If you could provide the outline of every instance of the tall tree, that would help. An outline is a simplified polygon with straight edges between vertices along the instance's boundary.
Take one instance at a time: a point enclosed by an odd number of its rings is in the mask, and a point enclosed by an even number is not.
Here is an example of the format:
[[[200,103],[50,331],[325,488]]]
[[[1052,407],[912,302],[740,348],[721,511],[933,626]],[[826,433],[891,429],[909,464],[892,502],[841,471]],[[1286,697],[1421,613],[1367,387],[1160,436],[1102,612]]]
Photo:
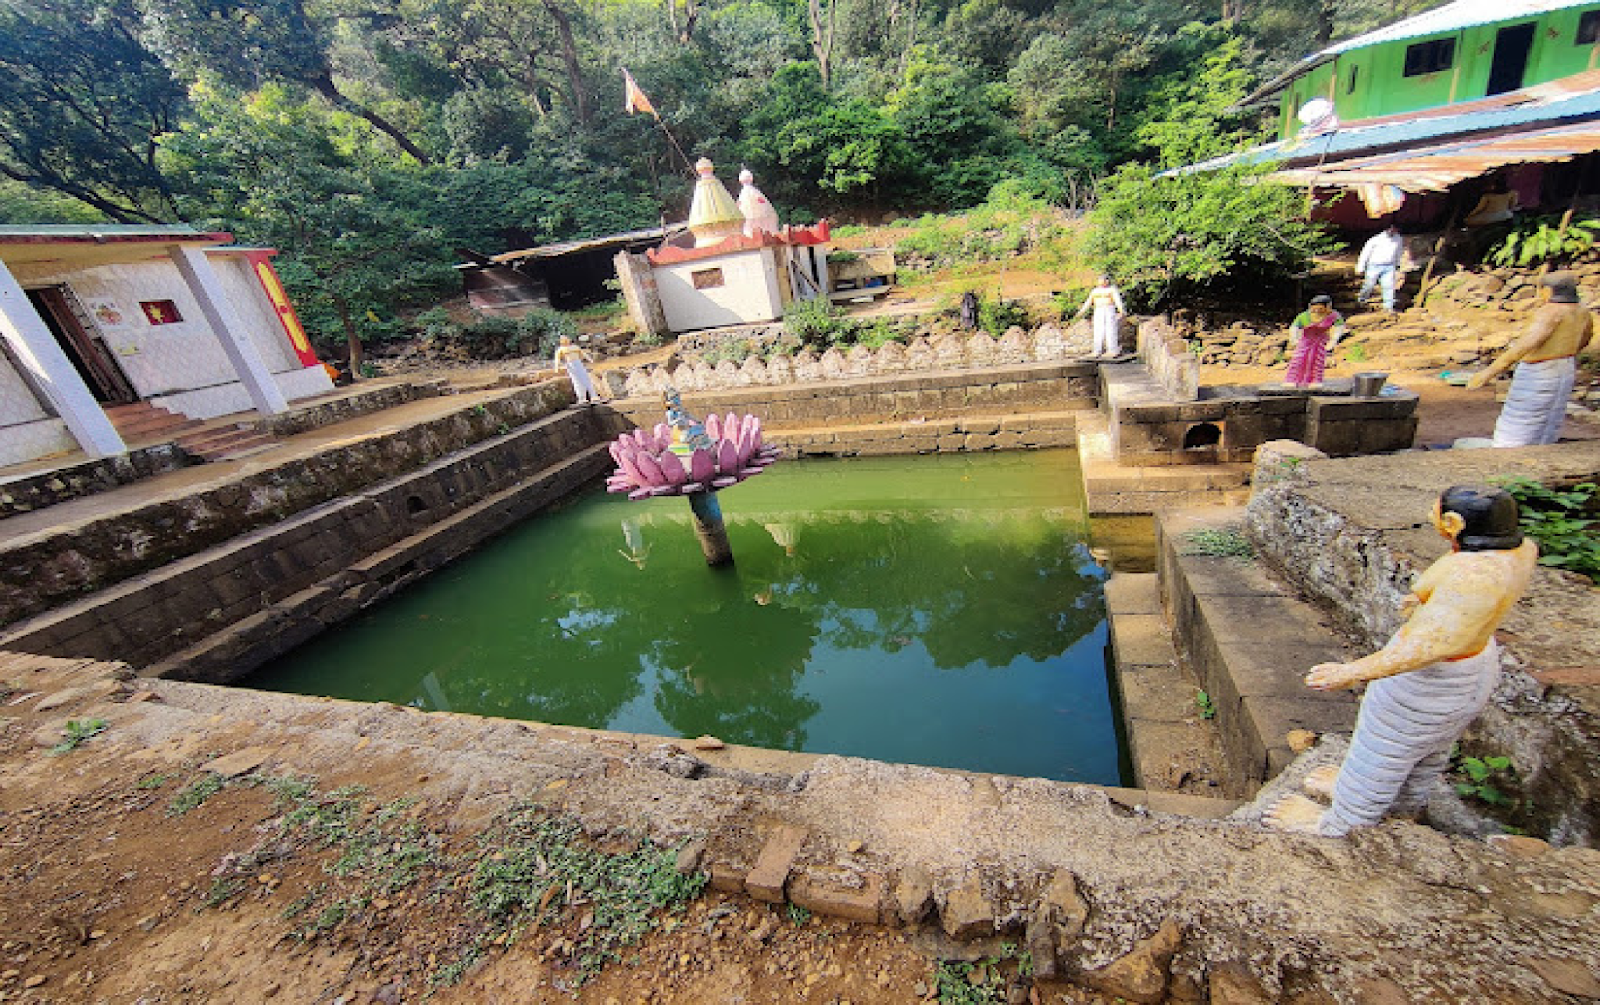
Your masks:
[[[335,108],[366,120],[419,163],[428,164],[433,159],[382,114],[345,94],[337,82],[329,54],[335,14],[310,8],[305,0],[139,0],[144,12],[146,42],[170,64],[195,78],[211,72],[234,86],[253,88],[274,80],[308,87]]]
[[[0,174],[15,181],[65,194],[118,222],[165,222],[178,216],[170,187],[156,164],[160,138],[172,129],[185,103],[184,90],[134,36],[137,14],[124,0],[18,0],[0,6]]]

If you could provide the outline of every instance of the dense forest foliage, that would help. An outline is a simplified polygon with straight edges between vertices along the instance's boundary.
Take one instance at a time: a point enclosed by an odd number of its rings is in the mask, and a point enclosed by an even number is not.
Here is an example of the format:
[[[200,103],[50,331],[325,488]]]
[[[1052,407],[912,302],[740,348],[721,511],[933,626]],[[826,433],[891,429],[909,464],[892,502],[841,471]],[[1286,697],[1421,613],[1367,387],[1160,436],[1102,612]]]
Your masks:
[[[280,267],[315,333],[383,337],[398,309],[452,291],[461,247],[487,252],[656,224],[685,213],[692,176],[650,115],[624,115],[622,68],[629,68],[689,156],[709,155],[727,176],[747,164],[788,220],[866,220],[980,204],[997,184],[1051,202],[1077,198],[1122,165],[1174,164],[1226,150],[1255,135],[1258,125],[1228,108],[1253,85],[1321,46],[1429,6],[1410,0],[1007,0],[0,0],[0,223],[188,221],[282,249]],[[1120,174],[1122,212],[1136,211],[1139,193],[1128,168]],[[1099,253],[1108,263],[1136,253],[1110,246]]]

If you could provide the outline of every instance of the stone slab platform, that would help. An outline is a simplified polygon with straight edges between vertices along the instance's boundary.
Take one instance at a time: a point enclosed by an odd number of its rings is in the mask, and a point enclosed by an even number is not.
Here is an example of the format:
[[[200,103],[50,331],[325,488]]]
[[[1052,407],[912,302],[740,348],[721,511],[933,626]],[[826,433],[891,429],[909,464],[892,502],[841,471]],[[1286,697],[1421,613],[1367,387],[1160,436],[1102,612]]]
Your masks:
[[[1115,573],[1104,586],[1113,652],[1113,676],[1135,784],[1147,790],[1175,791],[1187,785],[1212,783],[1216,795],[1237,793],[1241,787],[1226,785],[1227,776],[1215,724],[1204,717],[1198,700],[1199,684],[1181,663],[1161,606],[1156,573]]]
[[[1242,505],[1249,497],[1250,465],[1227,463],[1143,466],[1119,461],[1113,454],[1109,424],[1105,414],[1098,412],[1078,418],[1076,439],[1088,508],[1092,515],[1148,514],[1164,508],[1210,505]]]

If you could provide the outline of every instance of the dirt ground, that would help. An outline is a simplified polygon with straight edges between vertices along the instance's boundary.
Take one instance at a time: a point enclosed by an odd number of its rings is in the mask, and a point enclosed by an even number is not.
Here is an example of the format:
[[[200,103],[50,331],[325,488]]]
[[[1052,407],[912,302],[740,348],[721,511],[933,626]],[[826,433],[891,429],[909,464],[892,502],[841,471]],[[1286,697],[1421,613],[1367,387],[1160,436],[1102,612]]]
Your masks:
[[[193,764],[150,769],[150,761],[107,754],[91,745],[56,757],[22,735],[24,722],[13,711],[6,722],[0,794],[0,835],[5,847],[0,887],[0,1001],[33,1003],[366,1002],[832,1002],[915,1001],[933,981],[930,951],[891,931],[817,919],[796,919],[746,899],[708,891],[680,913],[663,912],[659,929],[596,979],[579,988],[571,949],[583,920],[577,911],[494,950],[492,971],[483,963],[457,987],[431,987],[429,980],[461,955],[471,920],[460,893],[470,877],[463,866],[442,865],[422,888],[375,899],[362,921],[304,941],[291,934],[302,924],[285,917],[293,904],[335,879],[325,872],[340,849],[300,849],[277,860],[240,894],[217,906],[208,906],[219,878],[283,816],[264,787],[233,784],[182,816],[173,816],[174,799],[195,776]],[[437,841],[440,862],[465,862],[473,849],[474,835],[453,832],[435,808],[419,807],[410,817]],[[359,784],[372,792],[371,806],[405,792],[409,779],[364,771],[322,778],[323,790]]]

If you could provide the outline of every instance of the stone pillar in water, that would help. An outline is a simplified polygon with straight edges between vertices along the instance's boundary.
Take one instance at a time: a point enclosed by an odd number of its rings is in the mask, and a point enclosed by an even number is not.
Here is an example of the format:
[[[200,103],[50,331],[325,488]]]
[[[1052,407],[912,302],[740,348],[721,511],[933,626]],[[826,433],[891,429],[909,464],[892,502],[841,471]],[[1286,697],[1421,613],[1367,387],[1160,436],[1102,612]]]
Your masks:
[[[733,559],[729,540],[715,491],[687,493],[692,510],[695,529],[708,565],[715,566],[731,564]]]

